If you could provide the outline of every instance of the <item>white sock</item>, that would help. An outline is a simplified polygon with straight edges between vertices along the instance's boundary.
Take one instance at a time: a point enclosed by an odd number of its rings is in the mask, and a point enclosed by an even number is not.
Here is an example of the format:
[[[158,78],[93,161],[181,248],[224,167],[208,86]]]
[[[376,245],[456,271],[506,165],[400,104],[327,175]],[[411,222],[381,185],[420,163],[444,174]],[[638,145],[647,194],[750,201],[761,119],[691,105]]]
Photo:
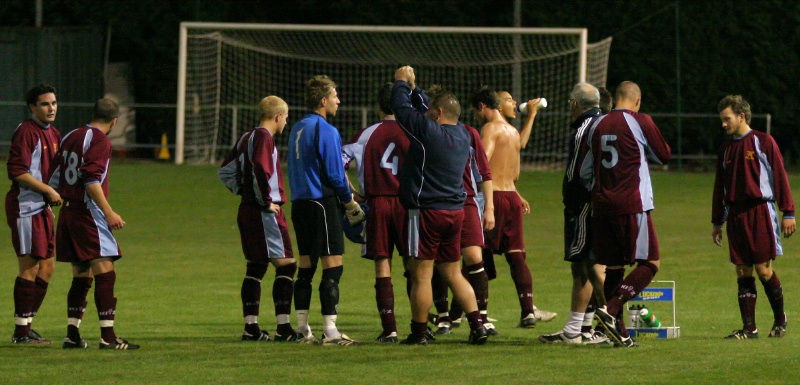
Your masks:
[[[586,312],[584,316],[584,320],[583,321],[582,326],[591,328],[593,324],[594,318],[594,311],[590,312]]]
[[[308,323],[308,314],[309,310],[296,310],[297,318],[297,332],[307,336],[311,333],[311,329]]]
[[[569,337],[573,337],[580,334],[581,330],[581,326],[584,320],[585,313],[581,313],[572,311],[571,310],[569,318],[563,330],[564,334]]]
[[[244,317],[246,325],[247,324],[257,324],[258,322],[258,316],[254,315],[248,315]]]
[[[277,324],[285,324],[290,323],[290,315],[288,314],[279,314],[276,316]]]
[[[337,315],[323,315],[323,331],[326,337],[331,338],[335,338],[339,337],[341,333],[338,330],[336,326]]]

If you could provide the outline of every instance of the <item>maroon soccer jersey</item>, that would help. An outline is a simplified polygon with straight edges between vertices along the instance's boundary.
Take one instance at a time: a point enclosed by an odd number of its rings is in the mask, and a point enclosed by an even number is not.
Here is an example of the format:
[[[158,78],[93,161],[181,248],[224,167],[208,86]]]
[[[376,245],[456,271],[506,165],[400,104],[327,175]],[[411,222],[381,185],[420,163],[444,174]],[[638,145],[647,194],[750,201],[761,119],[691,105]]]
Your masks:
[[[274,140],[269,131],[264,128],[258,127],[243,134],[235,147],[231,150],[218,171],[218,176],[229,189],[238,195],[242,195],[242,204],[260,205],[265,207],[273,203],[281,205],[286,201],[280,160]]]
[[[471,141],[470,159],[467,164],[464,175],[464,185],[468,197],[474,197],[477,192],[477,183],[492,179],[488,159],[481,140],[479,132],[474,128],[465,124],[464,125],[470,135]]]
[[[381,196],[398,196],[400,187],[399,172],[411,142],[395,120],[383,120],[381,124],[373,131],[366,142],[363,155],[364,171],[364,185],[365,193],[368,197]]]
[[[88,202],[92,199],[86,194],[85,186],[92,183],[100,183],[105,196],[108,197],[108,171],[111,155],[111,143],[107,136],[98,128],[87,125],[67,133],[62,141],[60,150],[56,159],[55,168],[52,178],[58,181],[57,186],[62,199],[79,202]],[[50,185],[54,186],[52,179]]]
[[[648,211],[654,208],[652,187],[647,159],[659,164],[667,163],[671,157],[671,150],[650,116],[623,109],[616,109],[599,119],[590,132],[589,141],[594,180],[592,193],[593,216],[629,214]]]
[[[8,177],[12,182],[10,190],[6,197],[6,212],[7,218],[16,218],[34,215],[43,210],[47,206],[43,195],[19,184],[14,178],[29,172],[37,180],[48,184],[52,170],[51,163],[57,152],[61,137],[59,132],[52,124],[45,127],[39,126],[33,119],[29,119],[18,126],[12,137],[11,146],[7,166]]]
[[[771,136],[762,132],[751,130],[740,138],[735,138],[725,141],[720,148],[718,154],[712,211],[712,222],[720,227],[727,218],[728,207],[732,205],[745,204],[754,201],[774,201],[785,216],[794,216],[794,205],[789,184],[780,150]]]

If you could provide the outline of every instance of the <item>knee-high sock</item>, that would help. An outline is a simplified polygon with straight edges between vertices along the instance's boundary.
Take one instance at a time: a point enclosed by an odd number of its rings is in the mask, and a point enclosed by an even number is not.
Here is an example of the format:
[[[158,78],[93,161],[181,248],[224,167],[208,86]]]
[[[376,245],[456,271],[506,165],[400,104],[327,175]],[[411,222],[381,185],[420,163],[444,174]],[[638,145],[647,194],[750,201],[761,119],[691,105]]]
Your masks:
[[[319,287],[319,291],[321,306],[321,311],[323,316],[328,315],[336,315],[338,310],[339,296],[339,282],[343,272],[343,265],[322,270],[322,279]]]
[[[532,278],[528,267],[525,261],[526,257],[526,252],[511,252],[506,254],[507,263],[509,263],[511,275],[515,285],[518,296],[521,309],[521,318],[533,313],[532,284]]]
[[[279,326],[285,324],[289,325],[289,316],[291,313],[291,307],[294,288],[293,290],[294,277],[297,267],[296,263],[276,267],[275,279],[273,283],[272,294],[276,319]],[[288,332],[290,328],[282,327]]]
[[[388,335],[394,332],[397,333],[396,321],[394,311],[394,298],[393,285],[390,277],[381,277],[375,279],[376,299],[377,307],[378,309],[384,335]]]
[[[604,294],[607,299],[612,298],[619,288],[624,278],[625,274],[625,268],[621,268],[619,269],[606,269],[606,278],[604,282]],[[615,316],[617,315],[609,311],[609,315]]]
[[[36,285],[33,281],[29,281],[18,276],[15,281],[14,290],[14,308],[15,326],[14,337],[22,337],[28,334],[30,330],[30,326],[28,319],[33,316],[33,307]]]
[[[438,317],[438,322],[450,322],[449,313],[448,287],[447,283],[437,270],[434,269],[432,280],[432,289],[433,301]]]
[[[35,284],[36,284],[34,293],[32,312],[32,316],[36,315],[47,293],[49,282],[46,281],[39,277],[36,277]]]
[[[784,310],[784,302],[781,282],[773,269],[773,275],[768,281],[762,281],[763,286],[773,312],[775,323],[776,325],[780,325],[786,323],[786,316]]]
[[[299,311],[302,310],[307,311],[310,307],[312,289],[312,285],[311,283],[316,270],[316,266],[309,268],[298,268],[297,278],[294,284],[294,294],[295,310]]]
[[[101,333],[101,338],[106,342],[112,342],[116,339],[116,335],[114,331],[114,323],[117,300],[114,295],[114,290],[116,275],[114,270],[101,274],[95,276],[95,289],[94,293],[95,303],[100,321]]]
[[[656,266],[650,262],[646,261],[642,261],[625,277],[611,297],[607,297],[608,299],[607,307],[609,314],[617,316],[621,314],[622,306],[629,300],[637,295],[651,283],[658,270]]]
[[[482,262],[483,260],[485,271],[486,269],[488,279],[491,280],[496,279],[497,275],[493,250],[485,248],[482,251]]]
[[[73,341],[77,342],[80,338],[79,326],[85,312],[87,304],[86,300],[88,293],[92,286],[93,278],[83,277],[73,277],[70,289],[67,296],[68,324],[67,336]]]
[[[478,308],[484,323],[488,322],[487,317],[487,313],[489,294],[488,276],[485,270],[483,262],[478,262],[480,263],[465,267],[466,272],[465,276],[475,292]]]
[[[260,310],[260,302],[262,289],[261,284],[262,280],[266,273],[268,265],[263,263],[248,263],[245,277],[243,280],[241,288],[241,296],[243,315],[246,324],[251,324],[251,330],[247,331],[251,333],[260,331],[257,328],[257,320]]]
[[[757,299],[757,293],[754,276],[737,278],[738,290],[738,302],[744,329],[750,331],[756,331],[755,310]]]

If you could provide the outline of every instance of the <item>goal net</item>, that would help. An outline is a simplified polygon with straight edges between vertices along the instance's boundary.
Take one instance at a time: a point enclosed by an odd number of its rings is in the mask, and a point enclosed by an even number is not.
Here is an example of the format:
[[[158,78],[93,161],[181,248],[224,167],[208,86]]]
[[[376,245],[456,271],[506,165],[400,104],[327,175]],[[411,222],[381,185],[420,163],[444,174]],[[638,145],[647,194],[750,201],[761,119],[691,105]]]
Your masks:
[[[278,95],[290,105],[289,126],[306,114],[303,101],[304,81],[317,74],[326,74],[336,82],[341,105],[333,122],[346,142],[354,132],[379,120],[376,97],[380,84],[393,80],[394,71],[401,65],[413,65],[421,88],[437,83],[457,95],[464,106],[461,118],[464,122],[477,127],[473,114],[466,104],[471,93],[484,84],[498,90],[508,90],[519,103],[534,97],[547,97],[549,106],[538,115],[531,141],[523,154],[523,163],[538,166],[561,165],[564,159],[570,120],[567,101],[570,90],[580,80],[604,87],[611,38],[592,44],[587,44],[587,30],[574,28],[477,28],[340,26],[213,23],[187,22],[181,24],[176,139],[176,163],[215,163],[221,160],[242,132],[258,124],[256,105],[266,95]],[[277,138],[279,146],[285,146],[286,135]],[[513,123],[519,128],[522,116]]]

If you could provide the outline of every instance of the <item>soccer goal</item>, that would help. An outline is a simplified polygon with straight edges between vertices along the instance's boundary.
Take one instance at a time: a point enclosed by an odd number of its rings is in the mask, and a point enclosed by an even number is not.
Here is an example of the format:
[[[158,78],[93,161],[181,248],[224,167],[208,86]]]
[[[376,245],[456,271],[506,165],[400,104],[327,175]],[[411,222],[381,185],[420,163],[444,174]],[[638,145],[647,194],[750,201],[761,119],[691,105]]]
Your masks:
[[[412,65],[423,88],[438,83],[458,96],[464,106],[461,119],[469,124],[477,124],[466,102],[470,94],[482,85],[510,91],[518,102],[541,96],[548,98],[549,106],[540,113],[529,145],[523,154],[523,163],[539,166],[561,164],[565,158],[566,139],[569,131],[568,94],[576,82],[585,81],[605,87],[610,38],[588,45],[586,28],[501,28],[349,26],[183,22],[180,29],[180,42],[175,163],[215,163],[221,160],[240,134],[259,123],[255,108],[260,99],[268,95],[279,95],[290,105],[289,125],[307,113],[303,107],[303,86],[307,79],[318,74],[326,74],[336,82],[341,104],[333,123],[340,128],[344,142],[356,131],[377,121],[376,93],[382,83],[392,81],[395,69],[402,65]],[[277,144],[285,145],[285,134]]]

